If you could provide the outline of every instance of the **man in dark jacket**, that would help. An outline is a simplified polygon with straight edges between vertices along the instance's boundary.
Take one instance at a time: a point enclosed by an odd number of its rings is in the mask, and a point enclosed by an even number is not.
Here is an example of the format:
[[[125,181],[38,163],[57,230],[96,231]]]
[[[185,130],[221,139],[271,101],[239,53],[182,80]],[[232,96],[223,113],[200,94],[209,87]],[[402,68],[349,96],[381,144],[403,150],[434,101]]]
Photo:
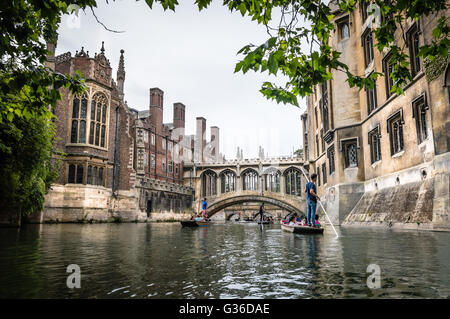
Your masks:
[[[307,199],[307,222],[309,226],[314,227],[315,227],[315,215],[317,203],[317,200],[321,200],[317,194],[316,183],[315,185],[317,178],[317,174],[313,173],[311,176],[311,181],[306,185]]]

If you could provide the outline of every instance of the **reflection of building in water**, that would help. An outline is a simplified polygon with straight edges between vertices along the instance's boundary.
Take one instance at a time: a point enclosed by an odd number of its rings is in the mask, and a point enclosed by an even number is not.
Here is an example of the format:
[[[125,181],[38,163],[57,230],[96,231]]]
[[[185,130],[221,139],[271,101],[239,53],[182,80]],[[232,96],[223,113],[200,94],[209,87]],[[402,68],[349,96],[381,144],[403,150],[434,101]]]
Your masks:
[[[449,136],[450,68],[448,59],[437,58],[433,61],[424,61],[417,56],[419,46],[432,42],[432,32],[441,16],[448,16],[450,12],[440,12],[435,16],[421,17],[417,20],[406,19],[403,33],[395,33],[396,44],[405,48],[404,54],[409,55],[410,69],[413,80],[404,87],[404,96],[392,93],[392,85],[390,60],[392,53],[388,50],[380,52],[376,49],[372,23],[373,16],[367,14],[367,3],[358,3],[359,8],[350,14],[340,11],[337,1],[330,1],[330,7],[334,15],[335,30],[329,42],[333,49],[341,52],[340,61],[346,63],[354,74],[384,73],[374,83],[374,88],[361,90],[349,87],[345,73],[332,70],[333,79],[313,88],[313,94],[307,98],[307,110],[302,116],[304,155],[305,164],[309,164],[309,173],[318,173],[318,191],[335,223],[359,224],[370,223],[374,225],[398,223],[411,227],[450,229],[449,200],[449,175],[450,141]]]

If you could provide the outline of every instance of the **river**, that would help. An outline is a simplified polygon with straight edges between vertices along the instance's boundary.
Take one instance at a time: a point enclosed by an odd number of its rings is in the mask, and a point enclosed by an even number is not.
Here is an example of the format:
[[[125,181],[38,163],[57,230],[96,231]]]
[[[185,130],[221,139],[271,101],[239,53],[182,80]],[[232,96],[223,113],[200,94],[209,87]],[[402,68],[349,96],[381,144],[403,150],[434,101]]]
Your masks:
[[[269,225],[261,229],[257,224],[225,223],[196,228],[181,228],[180,223],[163,223],[143,224],[126,223],[122,224],[62,224],[26,225],[20,229],[0,229],[0,298],[419,298],[450,298],[450,233],[409,231],[360,228],[338,228],[339,238],[328,228],[323,235],[301,235],[282,232],[279,225]],[[66,271],[69,264],[79,265],[81,274],[81,288],[68,289],[66,282],[69,275]],[[367,266],[374,263],[380,270],[380,289],[369,289],[367,285],[368,275]]]

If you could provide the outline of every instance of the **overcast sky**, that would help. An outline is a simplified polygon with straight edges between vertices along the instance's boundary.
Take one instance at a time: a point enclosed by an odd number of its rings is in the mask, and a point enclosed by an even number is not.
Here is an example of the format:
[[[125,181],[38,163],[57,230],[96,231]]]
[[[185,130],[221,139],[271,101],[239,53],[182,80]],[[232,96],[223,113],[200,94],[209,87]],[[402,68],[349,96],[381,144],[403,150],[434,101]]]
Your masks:
[[[218,2],[200,13],[192,1],[181,1],[175,12],[163,10],[158,4],[151,11],[144,1],[118,1],[108,4],[101,2],[95,13],[108,28],[126,32],[120,33],[108,32],[97,22],[90,11],[80,12],[77,19],[64,15],[60,28],[56,55],[69,51],[73,54],[83,46],[92,56],[101,49],[101,42],[105,40],[105,54],[110,60],[115,79],[121,49],[125,49],[125,99],[130,107],[140,110],[149,109],[149,88],[158,87],[164,91],[164,123],[173,121],[173,102],[183,102],[186,106],[186,134],[195,134],[195,118],[201,116],[207,119],[207,139],[209,140],[210,126],[218,126],[220,130],[220,151],[229,159],[235,158],[237,146],[242,147],[245,159],[257,157],[259,144],[269,156],[290,155],[293,149],[301,148],[301,128],[300,115],[305,111],[305,101],[299,98],[300,108],[266,100],[259,91],[261,84],[269,79],[267,73],[261,74],[250,71],[246,74],[234,73],[234,68],[240,57],[236,55],[237,51],[249,43],[260,44],[268,38],[265,28],[236,12],[232,13]]]

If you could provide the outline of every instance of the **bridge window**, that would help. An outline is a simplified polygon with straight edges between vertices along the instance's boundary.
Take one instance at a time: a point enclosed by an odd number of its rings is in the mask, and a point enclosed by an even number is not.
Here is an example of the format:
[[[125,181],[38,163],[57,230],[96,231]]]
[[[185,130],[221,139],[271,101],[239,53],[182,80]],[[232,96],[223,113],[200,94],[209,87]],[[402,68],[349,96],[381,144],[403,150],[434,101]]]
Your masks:
[[[281,175],[279,171],[278,170],[274,170],[266,174],[266,182],[265,189],[266,191],[275,192],[280,192],[280,179]]]
[[[203,195],[203,196],[207,197],[208,196],[212,196],[216,195],[217,191],[216,182],[217,184],[217,175],[215,172],[211,171],[206,171],[203,175],[202,179]]]
[[[227,170],[221,174],[221,191],[222,193],[231,192],[235,191],[236,179],[236,174],[233,172],[229,170]]]
[[[256,171],[252,170],[248,170],[243,173],[243,190],[257,190],[258,188],[258,175]]]
[[[286,194],[300,196],[301,194],[301,172],[294,168],[292,168],[287,170],[285,174],[286,183]]]

